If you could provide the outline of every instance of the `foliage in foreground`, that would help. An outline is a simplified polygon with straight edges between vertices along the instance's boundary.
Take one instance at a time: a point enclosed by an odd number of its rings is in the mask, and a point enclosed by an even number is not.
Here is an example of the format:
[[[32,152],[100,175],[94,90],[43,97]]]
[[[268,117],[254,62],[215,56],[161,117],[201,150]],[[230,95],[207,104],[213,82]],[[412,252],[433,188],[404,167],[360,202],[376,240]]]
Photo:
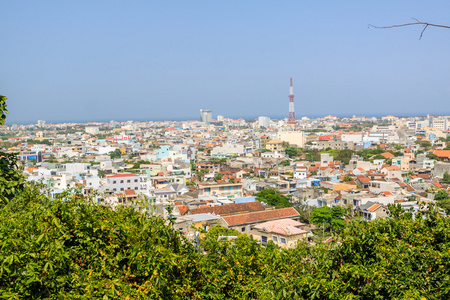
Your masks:
[[[83,202],[77,193],[65,193],[60,199],[50,200],[29,186],[0,210],[0,299],[43,298],[89,298],[182,299],[368,299],[407,298],[448,299],[450,292],[450,244],[449,219],[437,217],[435,213],[413,219],[409,213],[396,214],[394,218],[367,223],[355,219],[340,232],[341,243],[312,245],[301,244],[295,249],[281,251],[271,243],[263,248],[247,236],[219,227],[213,227],[202,242],[200,252],[187,242],[161,218],[145,216],[131,208],[120,208],[115,211],[97,204]],[[219,235],[237,235],[235,240],[217,239]]]
[[[131,208],[121,208],[115,211],[103,206],[81,201],[78,193],[66,193],[59,199],[51,201],[37,192],[27,189],[0,210],[0,262],[0,299],[10,299],[63,297],[76,298],[83,297],[98,299],[106,296],[113,299],[128,296],[135,298],[143,297],[168,299],[177,296],[189,299],[199,287],[192,285],[200,273],[196,264],[197,253],[191,244],[183,242],[177,233],[166,226],[162,218],[149,218]]]

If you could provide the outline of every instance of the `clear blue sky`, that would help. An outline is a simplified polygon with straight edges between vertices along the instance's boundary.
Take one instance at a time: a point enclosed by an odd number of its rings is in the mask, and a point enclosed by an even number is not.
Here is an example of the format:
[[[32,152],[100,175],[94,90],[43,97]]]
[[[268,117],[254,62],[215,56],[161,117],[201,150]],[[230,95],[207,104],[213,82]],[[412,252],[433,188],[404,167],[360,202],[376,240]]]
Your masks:
[[[229,117],[264,115],[279,118],[288,115],[289,77],[293,76],[296,116],[357,115],[450,113],[450,29],[428,28],[421,41],[417,40],[422,29],[418,26],[384,30],[367,28],[367,24],[388,25],[409,22],[412,16],[423,21],[449,25],[450,1],[388,1],[372,0],[338,1],[190,0],[78,1],[15,0],[0,2],[0,94],[7,95],[10,113],[6,123],[35,122],[39,119],[54,121],[199,119],[199,109],[213,109],[213,117],[219,114]]]

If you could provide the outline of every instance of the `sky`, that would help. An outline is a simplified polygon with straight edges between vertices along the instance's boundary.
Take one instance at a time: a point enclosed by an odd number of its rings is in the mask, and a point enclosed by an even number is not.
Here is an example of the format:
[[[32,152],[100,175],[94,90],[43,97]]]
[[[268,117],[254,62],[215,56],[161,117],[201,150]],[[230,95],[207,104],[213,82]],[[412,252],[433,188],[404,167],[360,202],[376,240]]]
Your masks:
[[[450,114],[450,83],[450,29],[428,27],[420,41],[421,26],[413,26],[391,29],[368,28],[368,24],[380,26],[407,23],[413,18],[432,23],[449,25],[450,1],[382,0],[332,1],[274,0],[182,0],[178,1],[124,0],[53,1],[16,0],[0,2],[0,94],[7,96],[9,113],[6,123],[36,123],[37,119],[51,122],[129,120],[186,120],[199,119],[199,109],[212,109],[213,119],[218,115],[233,118],[267,116],[280,119],[288,116],[289,77],[293,77],[296,117],[364,115],[370,117],[390,114],[402,115]]]

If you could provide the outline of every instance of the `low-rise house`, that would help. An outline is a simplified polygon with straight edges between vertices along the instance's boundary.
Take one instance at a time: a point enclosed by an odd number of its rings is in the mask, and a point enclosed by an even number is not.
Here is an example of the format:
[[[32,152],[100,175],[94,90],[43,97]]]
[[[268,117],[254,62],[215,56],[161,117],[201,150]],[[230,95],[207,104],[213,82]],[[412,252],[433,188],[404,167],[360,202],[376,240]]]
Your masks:
[[[450,160],[450,150],[436,150],[431,152],[438,157],[440,161],[445,162],[449,162]]]
[[[294,208],[290,207],[288,208],[284,208],[272,210],[268,210],[235,215],[222,217],[221,222],[223,226],[231,229],[235,229],[239,232],[245,233],[249,234],[251,230],[252,226],[269,221],[287,218],[299,221],[299,214]]]
[[[185,235],[192,235],[195,231],[199,230],[203,230],[208,231],[210,227],[216,226],[220,217],[212,214],[198,214],[194,215],[188,215],[177,217],[174,223],[173,228],[180,231]]]
[[[368,221],[372,221],[376,219],[377,218],[384,218],[388,216],[388,210],[384,205],[370,201],[368,201],[368,202],[360,206],[356,207],[355,212],[357,214],[361,216],[364,220]]]
[[[355,181],[356,184],[362,188],[365,189],[365,188],[369,188],[371,179],[367,177],[363,176],[358,176],[356,180]]]
[[[242,188],[243,184],[241,183],[200,183],[198,188],[199,192],[199,196],[207,196],[211,195],[220,196],[225,196],[229,198],[241,197],[242,195]]]
[[[266,149],[267,149],[272,152],[279,151],[283,151],[284,149],[282,145],[283,142],[280,140],[274,139],[276,140],[272,140],[266,143]]]
[[[370,192],[377,194],[380,193],[384,191],[396,192],[400,190],[400,188],[398,184],[393,182],[379,181],[371,181],[370,184],[369,188]]]
[[[356,189],[357,187],[357,185],[352,182],[345,183],[333,182],[327,181],[323,181],[319,184],[323,187],[328,189],[329,190],[333,191],[337,191],[349,189]]]
[[[250,233],[252,237],[261,243],[264,247],[269,241],[273,241],[274,244],[282,248],[295,248],[298,242],[306,239],[309,232],[301,228],[306,224],[290,219],[282,219],[278,220],[270,221],[256,225],[252,228]]]

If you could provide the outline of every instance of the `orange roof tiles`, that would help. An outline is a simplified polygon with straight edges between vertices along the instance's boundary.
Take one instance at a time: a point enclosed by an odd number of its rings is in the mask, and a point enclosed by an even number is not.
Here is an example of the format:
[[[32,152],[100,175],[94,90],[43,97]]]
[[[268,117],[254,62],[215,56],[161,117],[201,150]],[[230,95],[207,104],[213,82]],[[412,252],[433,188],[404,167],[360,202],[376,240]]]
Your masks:
[[[180,205],[178,206],[177,206],[181,216],[185,215],[189,210],[189,207],[186,205]]]
[[[373,205],[367,209],[369,212],[373,212],[374,211],[382,205],[379,204],[375,204]]]
[[[372,180],[370,178],[366,177],[361,177],[363,178],[358,178],[358,180],[362,183],[368,183]]]
[[[450,158],[450,150],[436,150],[432,153],[434,154],[441,158],[441,157],[446,158]]]
[[[433,182],[433,186],[434,185],[439,188],[443,188],[443,186],[437,182]]]
[[[230,226],[240,225],[241,224],[254,223],[273,220],[290,217],[298,217],[299,214],[294,208],[290,207],[288,208],[283,208],[274,210],[255,212],[223,217],[223,221]]]
[[[388,152],[384,152],[386,153],[381,153],[380,155],[386,158],[389,158],[394,156],[394,155]]]
[[[410,191],[411,192],[416,190],[413,188],[408,184],[406,184],[407,191]]]
[[[127,189],[124,191],[126,196],[135,196],[136,194],[134,189]]]
[[[213,213],[217,215],[227,215],[248,212],[262,211],[265,209],[261,202],[257,201],[252,202],[233,204],[227,204],[219,206],[212,206],[214,207],[208,206],[200,207],[195,209],[191,209],[191,214],[209,213]]]

